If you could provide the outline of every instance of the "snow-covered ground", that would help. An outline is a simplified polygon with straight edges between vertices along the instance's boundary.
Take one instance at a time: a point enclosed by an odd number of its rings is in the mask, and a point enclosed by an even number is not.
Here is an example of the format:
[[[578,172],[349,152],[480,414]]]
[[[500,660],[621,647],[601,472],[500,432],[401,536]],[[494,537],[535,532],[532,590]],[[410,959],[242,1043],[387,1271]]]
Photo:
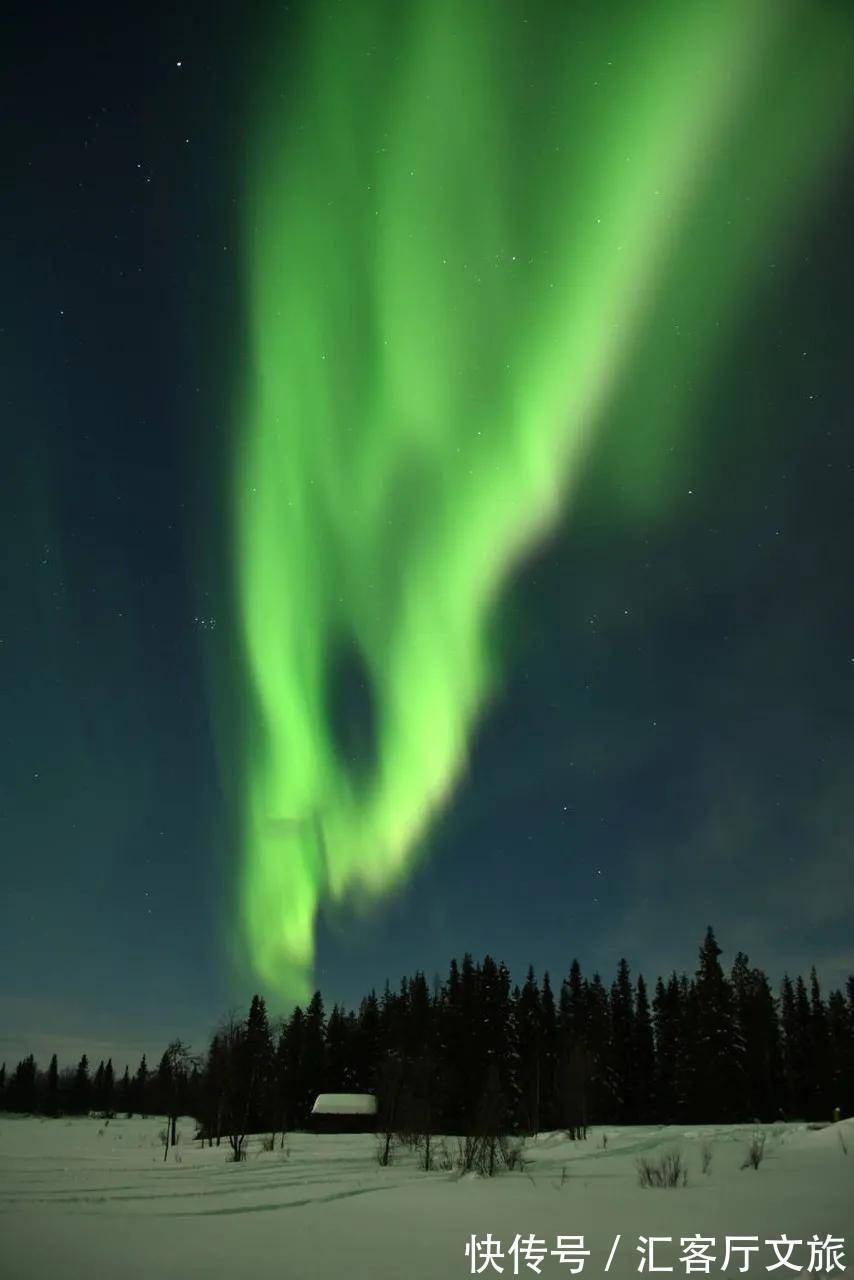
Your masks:
[[[846,1270],[854,1273],[854,1120],[816,1131],[801,1125],[768,1126],[765,1157],[758,1170],[741,1169],[753,1126],[595,1129],[583,1143],[553,1133],[527,1143],[525,1170],[487,1179],[446,1171],[422,1172],[415,1152],[400,1150],[390,1168],[379,1168],[371,1135],[336,1136],[288,1135],[284,1149],[265,1153],[253,1139],[245,1163],[228,1163],[227,1148],[200,1149],[191,1120],[180,1123],[180,1141],[165,1164],[159,1138],[163,1120],[38,1119],[0,1116],[0,1275],[4,1279],[172,1277],[305,1277],[314,1280],[451,1280],[472,1274],[466,1243],[491,1235],[504,1252],[493,1267],[481,1249],[474,1264],[486,1277],[537,1274],[526,1258],[509,1251],[516,1236],[540,1239],[528,1259],[546,1279],[572,1275],[573,1265],[550,1253],[560,1235],[584,1236],[585,1276],[602,1276],[616,1236],[620,1236],[608,1274],[621,1278],[639,1274],[639,1236],[673,1236],[655,1247],[655,1267],[672,1266],[674,1276],[687,1275],[681,1236],[715,1237],[709,1274],[721,1273],[726,1236],[757,1236],[759,1252],[733,1255],[724,1274],[737,1274],[746,1255],[753,1275],[773,1275],[778,1256],[766,1239],[844,1237]],[[637,1160],[678,1149],[687,1161],[688,1185],[677,1189],[644,1189],[638,1185]],[[796,1245],[790,1261],[808,1271],[809,1247]],[[711,1166],[702,1172],[705,1145],[711,1150]],[[780,1265],[776,1275],[791,1279],[792,1269]]]

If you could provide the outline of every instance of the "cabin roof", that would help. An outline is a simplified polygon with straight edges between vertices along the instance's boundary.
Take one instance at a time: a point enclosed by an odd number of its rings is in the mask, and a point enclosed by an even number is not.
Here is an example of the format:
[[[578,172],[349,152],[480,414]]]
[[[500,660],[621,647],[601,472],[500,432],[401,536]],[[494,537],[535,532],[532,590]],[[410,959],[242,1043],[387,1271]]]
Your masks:
[[[324,1093],[318,1095],[312,1108],[312,1115],[324,1114],[343,1115],[376,1115],[377,1105],[375,1096],[371,1094],[353,1093]]]

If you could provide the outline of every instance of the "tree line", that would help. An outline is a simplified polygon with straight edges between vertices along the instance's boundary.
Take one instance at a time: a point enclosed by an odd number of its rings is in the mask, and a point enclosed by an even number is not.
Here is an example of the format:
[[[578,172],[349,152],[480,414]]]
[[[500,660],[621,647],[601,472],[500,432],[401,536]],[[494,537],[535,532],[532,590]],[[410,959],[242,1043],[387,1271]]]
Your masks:
[[[47,1114],[164,1114],[174,1142],[176,1117],[193,1115],[203,1140],[229,1143],[239,1160],[247,1134],[302,1129],[317,1093],[356,1091],[377,1094],[382,1128],[401,1132],[467,1134],[563,1129],[577,1137],[591,1124],[710,1123],[786,1119],[822,1120],[854,1112],[854,975],[824,998],[814,968],[807,979],[785,977],[776,997],[765,974],[740,951],[727,975],[712,927],[704,937],[695,973],[659,978],[652,994],[623,958],[609,987],[597,972],[587,979],[575,960],[556,992],[547,972],[539,981],[531,967],[522,986],[514,986],[507,966],[487,956],[477,964],[468,953],[430,986],[421,972],[362,1000],[357,1012],[334,1005],[327,1016],[320,991],[283,1021],[271,1023],[262,996],[255,995],[245,1018],[232,1013],[216,1028],[205,1054],[197,1057],[180,1041],[172,1041],[152,1071],[143,1057],[136,1070],[118,1076],[110,1060],[93,1070],[85,1054],[75,1068],[59,1070],[56,1054],[43,1072],[29,1055],[9,1075],[0,1067],[0,1109]]]

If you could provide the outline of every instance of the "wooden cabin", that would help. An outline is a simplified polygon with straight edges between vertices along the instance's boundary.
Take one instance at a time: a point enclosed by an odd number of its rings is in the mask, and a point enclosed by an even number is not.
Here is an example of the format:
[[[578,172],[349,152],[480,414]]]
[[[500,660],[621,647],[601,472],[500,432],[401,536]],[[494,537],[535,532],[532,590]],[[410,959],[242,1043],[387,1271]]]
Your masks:
[[[377,1100],[373,1094],[346,1093],[325,1093],[317,1096],[309,1118],[309,1129],[316,1133],[351,1133],[374,1132],[377,1125]]]

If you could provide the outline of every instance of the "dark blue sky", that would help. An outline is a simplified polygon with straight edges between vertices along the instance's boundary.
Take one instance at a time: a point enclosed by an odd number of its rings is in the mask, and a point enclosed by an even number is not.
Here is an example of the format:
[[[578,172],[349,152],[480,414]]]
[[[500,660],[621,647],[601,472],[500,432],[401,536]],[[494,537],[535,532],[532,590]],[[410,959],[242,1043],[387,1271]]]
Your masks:
[[[0,1001],[0,1061],[24,1051],[151,1053],[176,1034],[198,1043],[221,1013],[251,996],[252,979],[231,967],[233,830],[227,795],[229,766],[214,750],[215,683],[230,666],[224,496],[230,454],[229,379],[240,367],[240,299],[234,235],[242,150],[241,118],[261,31],[261,11],[187,3],[178,15],[144,7],[14,6],[3,39],[4,200],[0,203],[4,281],[0,336],[3,446],[0,581],[0,838],[4,979]],[[610,500],[609,453],[632,411],[627,387],[570,517],[510,585],[499,616],[508,654],[503,691],[480,725],[467,777],[409,882],[370,916],[326,915],[319,928],[318,982],[328,1000],[356,1001],[366,990],[419,968],[444,974],[450,955],[493,953],[519,977],[529,962],[560,980],[573,958],[610,979],[620,955],[650,980],[673,967],[691,969],[707,922],[714,923],[728,962],[741,947],[773,977],[815,966],[827,986],[851,970],[854,707],[854,423],[848,352],[854,317],[850,229],[854,184],[848,155],[817,198],[789,260],[767,264],[749,312],[735,320],[699,405],[693,482],[665,525],[630,521]]]

